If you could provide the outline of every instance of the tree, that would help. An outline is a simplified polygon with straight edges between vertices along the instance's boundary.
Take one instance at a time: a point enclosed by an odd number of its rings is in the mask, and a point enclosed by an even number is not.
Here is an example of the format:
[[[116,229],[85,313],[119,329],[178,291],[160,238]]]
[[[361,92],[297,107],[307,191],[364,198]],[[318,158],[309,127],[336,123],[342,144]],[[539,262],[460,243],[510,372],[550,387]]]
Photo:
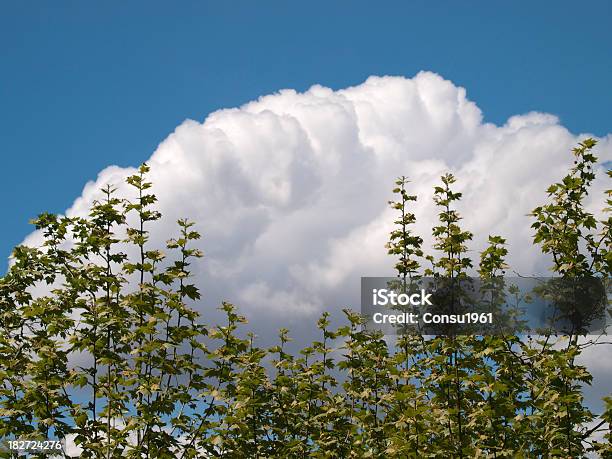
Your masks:
[[[289,330],[280,329],[278,344],[268,349],[259,347],[255,335],[245,332],[246,320],[231,303],[220,304],[226,323],[206,326],[194,308],[201,295],[191,279],[190,264],[204,254],[195,246],[200,236],[190,221],[178,220],[177,234],[162,251],[149,241],[149,230],[161,218],[147,180],[148,165],[126,180],[135,192],[135,198],[120,197],[108,186],[85,219],[43,214],[33,222],[45,237],[41,247],[16,246],[10,271],[0,280],[0,438],[74,438],[87,458],[298,457],[581,457],[591,450],[612,458],[609,429],[602,444],[591,439],[612,420],[612,405],[608,396],[606,410],[596,417],[585,407],[581,389],[593,379],[577,359],[585,347],[603,344],[578,332],[563,338],[509,334],[478,336],[400,334],[395,341],[363,326],[364,317],[345,309],[346,324],[332,330],[328,313],[323,313],[316,325],[320,337],[295,355],[288,352]],[[423,275],[442,280],[465,279],[472,268],[477,270],[484,290],[504,281],[507,251],[504,237],[492,234],[476,268],[467,254],[473,234],[463,228],[456,207],[462,195],[454,190],[455,177],[447,173],[435,189],[434,204],[440,208],[438,223],[433,227],[434,251],[426,257],[422,239],[411,230],[417,218],[410,207],[417,197],[409,194],[407,177],[399,177],[393,191],[399,198],[389,203],[399,214],[386,249],[395,258],[396,286],[408,292]],[[586,139],[574,151],[576,162],[564,179],[548,189],[550,202],[533,210],[534,243],[553,259],[553,273],[567,277],[591,276],[607,280],[610,275],[610,217],[599,222],[583,206],[595,175],[594,140]],[[48,294],[33,294],[39,286],[47,287]],[[492,306],[502,299],[490,296]],[[16,457],[9,449],[1,454]]]

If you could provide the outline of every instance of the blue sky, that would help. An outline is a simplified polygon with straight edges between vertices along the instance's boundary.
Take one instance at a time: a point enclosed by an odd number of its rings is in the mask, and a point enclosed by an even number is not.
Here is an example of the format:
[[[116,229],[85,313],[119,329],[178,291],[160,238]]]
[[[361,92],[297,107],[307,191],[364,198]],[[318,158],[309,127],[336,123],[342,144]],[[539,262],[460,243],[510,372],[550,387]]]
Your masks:
[[[316,83],[336,88],[359,84],[371,74],[412,76],[420,70],[431,70],[466,88],[469,96],[483,110],[486,122],[502,123],[511,115],[535,110],[555,113],[573,133],[586,132],[603,135],[611,131],[612,109],[612,1],[565,2],[561,1],[515,2],[417,2],[313,1],[296,3],[276,1],[180,2],[0,2],[0,138],[3,151],[0,172],[3,218],[0,234],[0,256],[4,256],[31,231],[28,220],[43,211],[60,212],[70,206],[86,182],[107,165],[133,166],[148,158],[158,143],[185,118],[202,120],[215,109],[240,105],[261,95],[287,87],[303,90]]]

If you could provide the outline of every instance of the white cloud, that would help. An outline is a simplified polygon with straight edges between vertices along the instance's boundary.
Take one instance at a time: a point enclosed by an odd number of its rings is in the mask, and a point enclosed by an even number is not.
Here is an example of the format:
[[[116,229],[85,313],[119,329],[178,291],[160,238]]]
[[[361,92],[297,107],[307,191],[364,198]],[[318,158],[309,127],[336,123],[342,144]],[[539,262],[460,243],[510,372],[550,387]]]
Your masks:
[[[530,221],[526,214],[544,200],[547,185],[560,178],[571,163],[570,150],[582,136],[572,135],[553,115],[537,113],[513,116],[503,127],[485,123],[478,105],[467,99],[465,90],[435,74],[423,71],[411,79],[399,77],[371,77],[361,85],[337,91],[316,85],[303,94],[287,89],[234,109],[221,110],[211,114],[203,123],[187,120],[168,136],[147,161],[164,218],[153,234],[152,242],[161,244],[175,232],[175,220],[184,216],[196,221],[204,237],[202,245],[207,257],[194,267],[205,297],[202,308],[208,311],[224,299],[236,302],[240,309],[256,323],[273,328],[296,324],[326,308],[357,307],[359,276],[390,274],[393,263],[384,249],[393,216],[387,206],[394,178],[401,174],[411,177],[411,192],[420,196],[414,210],[419,220],[416,229],[424,238],[426,247],[431,245],[430,232],[437,213],[432,201],[432,188],[441,174],[449,170],[456,174],[465,197],[460,207],[465,228],[475,232],[472,256],[476,260],[490,233],[499,234],[509,239],[511,267],[525,275],[546,273],[548,262],[531,243]],[[100,172],[96,181],[88,184],[67,214],[82,215],[106,183],[120,184],[120,193],[134,194],[120,181],[135,170],[112,166]],[[596,149],[602,162],[612,159],[612,136],[605,137]],[[598,181],[592,196],[594,209],[601,208],[604,181]],[[33,232],[25,243],[37,243],[41,236]]]

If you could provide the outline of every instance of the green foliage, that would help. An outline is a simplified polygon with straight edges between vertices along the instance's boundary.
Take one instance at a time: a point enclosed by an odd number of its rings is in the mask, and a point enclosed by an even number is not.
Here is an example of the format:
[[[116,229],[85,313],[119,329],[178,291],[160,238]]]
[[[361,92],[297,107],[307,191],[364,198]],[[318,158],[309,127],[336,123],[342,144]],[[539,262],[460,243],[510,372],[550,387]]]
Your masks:
[[[201,297],[191,279],[190,264],[203,253],[194,246],[200,236],[191,222],[179,219],[176,237],[168,241],[164,251],[150,245],[149,230],[161,216],[154,208],[156,199],[147,180],[148,165],[126,180],[135,192],[132,199],[119,198],[111,186],[103,190],[104,199],[94,204],[87,219],[42,214],[34,223],[46,240],[40,248],[15,247],[11,269],[0,281],[0,438],[62,438],[71,434],[83,450],[83,457],[101,458],[128,457],[328,458],[351,457],[581,457],[591,450],[611,458],[609,424],[612,420],[612,399],[606,398],[606,411],[595,417],[584,405],[582,389],[593,378],[576,360],[584,347],[597,344],[574,335],[561,339],[550,336],[523,338],[516,336],[398,336],[395,342],[365,328],[359,314],[345,309],[345,324],[332,330],[328,313],[323,313],[316,325],[320,337],[295,355],[288,352],[289,330],[280,329],[278,344],[268,349],[258,347],[256,337],[243,331],[246,321],[229,302],[219,306],[227,321],[217,326],[205,326],[193,306]],[[594,177],[593,140],[585,140],[573,151],[577,161],[567,176],[548,190],[551,202],[534,209],[535,243],[554,259],[553,272],[572,275],[610,275],[610,219],[598,222],[584,208],[584,201]],[[399,213],[386,250],[396,258],[395,268],[403,289],[411,289],[411,279],[425,274],[445,278],[464,277],[473,266],[467,248],[474,235],[460,227],[461,217],[455,208],[462,195],[451,189],[456,179],[448,173],[435,189],[434,202],[440,209],[438,223],[433,229],[435,255],[424,257],[421,238],[410,230],[417,218],[408,208],[417,198],[407,193],[408,179],[400,176],[393,191],[399,198],[389,204]],[[490,235],[477,269],[485,287],[500,280],[507,268],[505,238]],[[604,442],[594,443],[590,436],[603,429]],[[51,291],[46,296],[34,293],[39,286]],[[421,269],[424,258],[431,267]]]
[[[406,177],[402,176],[394,183],[398,186],[392,192],[399,195],[399,201],[388,201],[392,208],[399,211],[400,215],[398,219],[393,222],[398,227],[392,231],[390,235],[390,239],[387,244],[388,254],[396,256],[399,258],[395,266],[398,276],[405,278],[413,275],[417,273],[420,267],[419,258],[423,256],[423,252],[421,246],[423,241],[420,236],[413,235],[408,226],[415,224],[416,220],[416,215],[408,210],[408,204],[417,200],[417,196],[409,195],[406,190],[406,187],[409,182]]]
[[[459,225],[461,218],[460,214],[453,208],[453,203],[461,199],[463,193],[453,192],[450,187],[456,180],[452,174],[446,174],[441,177],[443,186],[436,186],[434,190],[434,203],[442,209],[439,215],[439,225],[434,227],[432,232],[435,241],[434,248],[443,254],[435,263],[433,256],[428,256],[428,260],[432,262],[434,268],[425,270],[425,275],[440,275],[450,278],[458,277],[465,275],[465,271],[473,266],[471,260],[463,255],[468,251],[466,243],[474,237],[470,231],[462,231]],[[441,272],[437,271],[437,267]]]
[[[574,165],[561,182],[552,185],[546,190],[552,202],[535,208],[531,214],[536,220],[531,226],[536,230],[534,242],[541,245],[543,252],[552,255],[554,262],[552,270],[564,275],[577,276],[596,273],[608,276],[612,268],[612,256],[609,251],[611,233],[610,218],[601,222],[601,228],[598,232],[598,223],[593,214],[585,209],[584,202],[595,176],[593,169],[598,159],[591,151],[596,144],[595,139],[586,139],[573,149]],[[607,203],[609,207],[612,190],[607,190]],[[610,208],[606,207],[603,213],[610,213]],[[612,171],[608,171],[609,177]]]

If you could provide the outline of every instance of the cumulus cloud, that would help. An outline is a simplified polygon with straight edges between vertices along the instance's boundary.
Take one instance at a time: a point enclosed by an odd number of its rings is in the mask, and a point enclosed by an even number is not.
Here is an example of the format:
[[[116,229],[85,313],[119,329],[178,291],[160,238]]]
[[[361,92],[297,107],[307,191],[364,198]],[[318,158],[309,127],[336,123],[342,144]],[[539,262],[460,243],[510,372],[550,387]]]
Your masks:
[[[282,326],[302,327],[322,310],[358,305],[360,276],[392,274],[393,262],[383,249],[394,217],[387,204],[395,176],[406,175],[411,179],[410,192],[420,197],[413,209],[419,219],[415,229],[425,239],[425,247],[431,247],[430,231],[438,216],[432,201],[432,188],[443,172],[452,171],[458,178],[457,189],[465,194],[460,206],[464,227],[475,234],[471,255],[476,260],[489,234],[499,234],[509,239],[511,267],[523,275],[546,274],[549,263],[531,243],[530,221],[526,214],[545,199],[545,187],[562,176],[571,162],[570,150],[582,136],[569,132],[554,115],[535,113],[512,116],[502,127],[484,122],[480,108],[467,98],[465,90],[433,73],[423,72],[413,77],[372,77],[360,85],[336,91],[317,85],[302,93],[286,89],[241,106],[212,113],[202,123],[190,119],[180,124],[146,160],[164,218],[152,235],[152,244],[162,244],[175,230],[175,220],[183,216],[197,222],[206,256],[194,269],[205,297],[199,307],[208,315],[222,299],[233,301],[265,335]],[[100,194],[99,189],[108,182],[119,186],[119,193],[134,194],[121,181],[135,169],[112,166],[100,172],[96,181],[87,184],[66,215],[82,215]],[[602,138],[596,150],[602,162],[612,159],[612,136]],[[597,181],[590,205],[596,211],[602,207],[604,181]],[[35,245],[41,236],[33,232],[24,242]]]

